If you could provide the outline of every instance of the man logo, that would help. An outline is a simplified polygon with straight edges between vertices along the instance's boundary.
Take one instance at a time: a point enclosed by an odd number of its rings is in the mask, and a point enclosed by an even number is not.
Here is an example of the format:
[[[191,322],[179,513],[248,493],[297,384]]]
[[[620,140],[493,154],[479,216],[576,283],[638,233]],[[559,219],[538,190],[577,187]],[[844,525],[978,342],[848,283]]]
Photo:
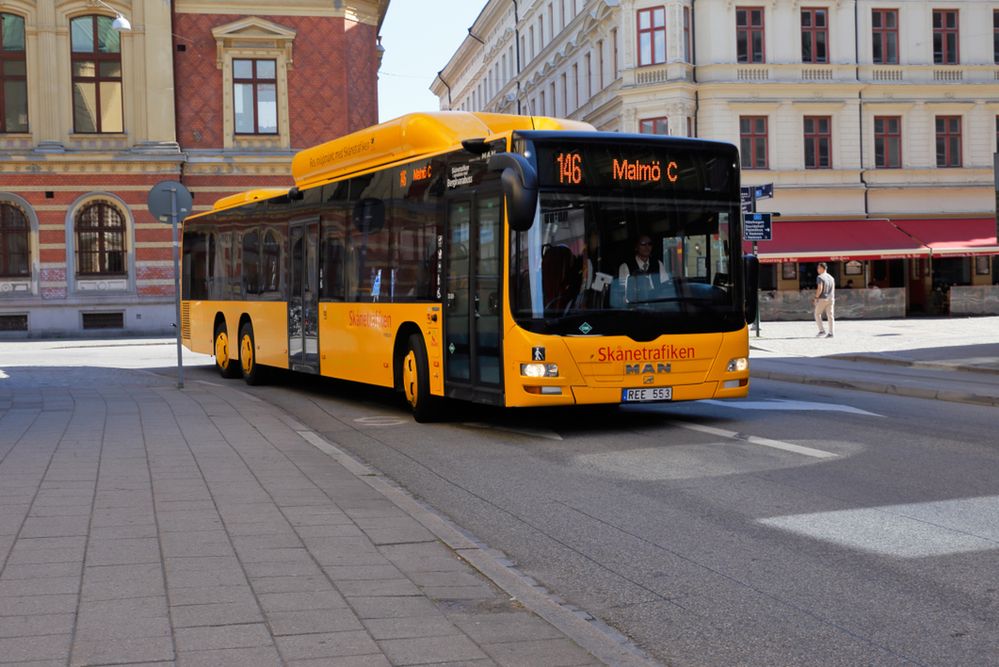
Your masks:
[[[655,379],[655,376],[646,376],[643,380],[643,384],[653,384]]]
[[[644,364],[625,364],[625,371],[626,375],[652,374],[667,373],[671,372],[671,364],[658,363],[654,364],[650,363]]]

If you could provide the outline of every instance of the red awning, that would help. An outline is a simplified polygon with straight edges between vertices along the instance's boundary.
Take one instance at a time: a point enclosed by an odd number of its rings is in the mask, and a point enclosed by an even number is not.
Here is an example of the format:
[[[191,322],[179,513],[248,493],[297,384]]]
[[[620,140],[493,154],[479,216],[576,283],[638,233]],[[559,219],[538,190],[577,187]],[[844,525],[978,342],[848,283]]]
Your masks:
[[[895,259],[928,256],[930,249],[886,220],[789,221],[774,219],[772,223],[772,241],[758,241],[758,255],[762,263]],[[752,244],[747,241],[744,245],[744,252],[751,252]]]
[[[992,217],[978,219],[942,219],[894,220],[894,224],[919,241],[930,248],[933,256],[969,256],[983,254],[999,254],[999,246],[996,235],[996,220]]]

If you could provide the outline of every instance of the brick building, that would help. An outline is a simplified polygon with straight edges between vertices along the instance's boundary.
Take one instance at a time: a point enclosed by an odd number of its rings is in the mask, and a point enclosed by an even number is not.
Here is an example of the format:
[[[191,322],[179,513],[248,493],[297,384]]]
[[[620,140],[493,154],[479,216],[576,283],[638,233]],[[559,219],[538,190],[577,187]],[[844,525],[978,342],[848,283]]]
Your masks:
[[[377,122],[378,34],[389,0],[300,0],[292,4],[263,0],[110,0],[5,0],[0,9],[0,336],[65,335],[96,328],[149,334],[172,331],[174,294],[171,229],[151,216],[145,206],[149,189],[160,180],[180,180],[194,193],[195,210],[208,209],[217,198],[249,188],[290,185],[290,162],[295,152]]]

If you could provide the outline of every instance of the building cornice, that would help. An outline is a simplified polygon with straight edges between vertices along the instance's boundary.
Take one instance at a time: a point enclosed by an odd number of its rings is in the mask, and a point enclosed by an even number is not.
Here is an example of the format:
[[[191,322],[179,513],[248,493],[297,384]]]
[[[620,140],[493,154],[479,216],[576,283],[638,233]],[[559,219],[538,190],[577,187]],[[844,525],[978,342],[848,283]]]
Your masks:
[[[175,0],[175,11],[179,14],[246,15],[269,16],[299,16],[343,18],[355,22],[367,24],[380,28],[388,8],[389,0],[297,0],[293,2],[277,3],[272,0],[239,0],[233,3],[222,0]]]

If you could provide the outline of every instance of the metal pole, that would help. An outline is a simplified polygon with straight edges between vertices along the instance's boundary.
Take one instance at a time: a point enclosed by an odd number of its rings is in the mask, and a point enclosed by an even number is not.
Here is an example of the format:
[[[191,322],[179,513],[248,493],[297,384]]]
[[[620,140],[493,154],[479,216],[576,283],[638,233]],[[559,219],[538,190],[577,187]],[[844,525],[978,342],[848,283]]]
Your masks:
[[[182,353],[182,343],[180,295],[180,279],[177,206],[177,188],[171,188],[171,216],[174,274],[175,296],[176,337],[178,378],[178,388],[184,388]]]
[[[755,320],[755,325],[756,335],[758,339],[760,336],[760,311],[761,309],[759,305],[760,302],[759,297],[759,290],[758,288],[757,302],[757,306]],[[754,241],[753,244],[753,255],[758,257],[758,243]],[[754,201],[754,209],[755,207],[755,199]]]

